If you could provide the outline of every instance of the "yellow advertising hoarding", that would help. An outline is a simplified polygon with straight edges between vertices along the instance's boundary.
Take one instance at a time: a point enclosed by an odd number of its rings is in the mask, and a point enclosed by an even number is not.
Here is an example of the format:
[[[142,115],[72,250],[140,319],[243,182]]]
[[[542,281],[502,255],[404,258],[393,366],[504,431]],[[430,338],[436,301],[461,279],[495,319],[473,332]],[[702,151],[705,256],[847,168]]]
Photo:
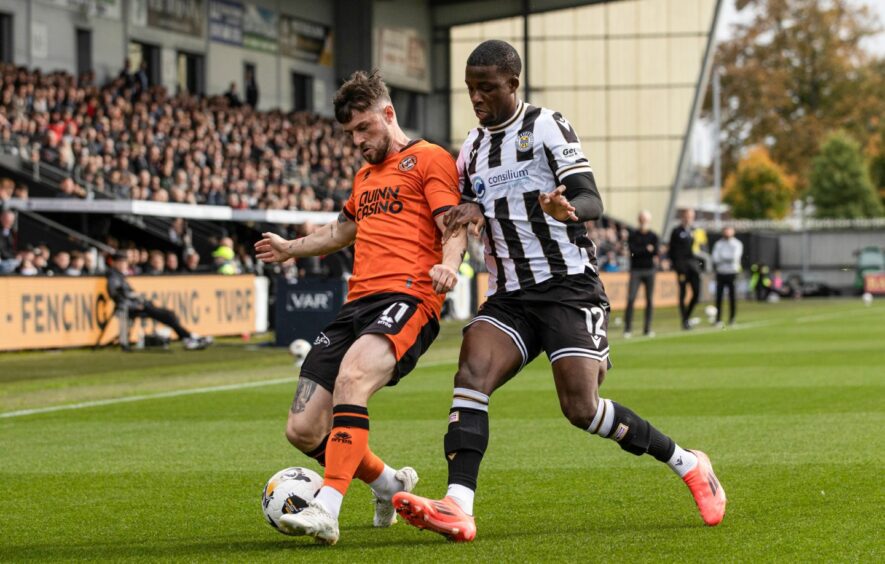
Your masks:
[[[885,273],[879,272],[874,273],[867,273],[864,277],[864,291],[876,295],[885,295]]]
[[[107,294],[105,277],[0,277],[0,350],[10,350],[88,346],[95,344],[104,326],[109,323],[101,342],[109,342],[119,335],[118,323],[113,314],[114,304]],[[255,277],[250,275],[235,276],[198,275],[194,276],[132,276],[129,281],[135,291],[159,307],[170,309],[176,313],[185,327],[201,335],[237,335],[255,330]],[[144,331],[153,331],[153,322],[145,321]],[[132,322],[134,332],[142,321]]]
[[[600,276],[605,288],[606,293],[613,311],[622,311],[626,309],[629,285],[629,273],[625,272],[615,273],[602,272]],[[654,300],[654,307],[678,306],[678,283],[675,271],[657,272],[655,279]],[[476,280],[478,292],[478,304],[482,304],[486,299],[486,292],[488,285],[488,273],[477,273]],[[640,287],[633,307],[641,309],[645,307],[645,287]]]

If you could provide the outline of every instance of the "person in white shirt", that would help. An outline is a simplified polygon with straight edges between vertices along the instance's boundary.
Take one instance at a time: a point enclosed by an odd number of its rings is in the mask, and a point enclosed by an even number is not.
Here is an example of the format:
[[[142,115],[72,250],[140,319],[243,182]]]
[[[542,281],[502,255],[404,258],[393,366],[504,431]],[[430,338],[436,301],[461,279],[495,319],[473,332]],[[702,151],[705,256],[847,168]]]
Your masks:
[[[743,244],[735,236],[735,229],[727,226],[723,231],[723,237],[717,241],[713,248],[712,255],[713,262],[716,273],[716,305],[717,309],[716,324],[721,326],[722,305],[724,290],[729,289],[729,325],[734,324],[736,312],[735,287],[735,280],[741,269],[741,262],[743,251]]]

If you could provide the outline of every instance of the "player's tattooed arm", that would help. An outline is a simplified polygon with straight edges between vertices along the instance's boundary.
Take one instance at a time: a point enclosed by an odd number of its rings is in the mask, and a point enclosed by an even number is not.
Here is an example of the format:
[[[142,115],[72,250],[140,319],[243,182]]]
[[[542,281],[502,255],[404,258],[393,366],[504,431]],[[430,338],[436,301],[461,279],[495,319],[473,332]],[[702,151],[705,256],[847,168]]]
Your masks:
[[[340,213],[337,219],[302,237],[288,242],[285,249],[290,258],[296,258],[329,254],[337,251],[352,244],[356,236],[356,224],[344,213]]]
[[[316,390],[317,386],[316,382],[305,378],[299,378],[299,380],[296,391],[290,411],[293,415],[305,411],[307,403],[308,403]]]

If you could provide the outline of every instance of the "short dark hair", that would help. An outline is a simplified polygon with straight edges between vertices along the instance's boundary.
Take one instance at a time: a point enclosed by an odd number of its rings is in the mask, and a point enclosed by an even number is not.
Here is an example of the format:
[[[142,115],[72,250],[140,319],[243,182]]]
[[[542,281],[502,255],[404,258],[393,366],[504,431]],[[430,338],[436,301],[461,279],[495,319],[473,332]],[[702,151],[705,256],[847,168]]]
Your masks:
[[[467,60],[467,66],[496,66],[500,72],[511,74],[516,76],[520,75],[522,68],[521,58],[513,46],[506,42],[501,40],[488,40],[481,43],[472,51]]]
[[[369,75],[363,71],[356,71],[350,77],[337,91],[334,97],[334,103],[335,117],[339,123],[344,124],[351,122],[353,111],[365,111],[381,101],[390,102],[389,92],[378,69],[373,69]]]

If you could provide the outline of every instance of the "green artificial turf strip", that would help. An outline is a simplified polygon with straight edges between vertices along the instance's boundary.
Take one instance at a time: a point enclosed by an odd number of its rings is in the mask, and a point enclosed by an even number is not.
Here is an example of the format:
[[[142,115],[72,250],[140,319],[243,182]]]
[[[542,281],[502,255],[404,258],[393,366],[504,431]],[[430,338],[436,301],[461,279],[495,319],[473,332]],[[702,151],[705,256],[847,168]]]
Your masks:
[[[294,386],[288,383],[0,419],[0,561],[165,560],[193,561],[368,562],[726,560],[882,560],[882,429],[885,422],[885,307],[863,308],[858,300],[751,305],[742,309],[743,329],[676,333],[672,311],[658,316],[659,338],[622,341],[614,322],[610,328],[614,365],[602,394],[631,407],[685,447],[708,451],[730,500],[725,521],[718,528],[704,528],[685,486],[664,466],[649,457],[635,458],[611,443],[572,428],[560,414],[547,361],[539,358],[491,399],[491,444],[482,468],[476,508],[479,534],[475,543],[460,546],[401,524],[383,531],[371,528],[372,504],[368,488],[355,482],[344,503],[339,544],[329,548],[281,535],[265,524],[258,504],[265,479],[282,467],[297,465],[320,469],[286,443],[282,429]],[[231,341],[205,353],[125,354],[112,350],[0,355],[2,411],[145,392],[295,376],[285,351],[249,348]],[[443,334],[417,370],[395,388],[382,390],[370,403],[373,449],[393,466],[414,465],[422,476],[417,493],[439,497],[445,491],[445,463],[441,452],[459,338],[457,324],[446,324]],[[38,404],[41,379],[52,401]]]

